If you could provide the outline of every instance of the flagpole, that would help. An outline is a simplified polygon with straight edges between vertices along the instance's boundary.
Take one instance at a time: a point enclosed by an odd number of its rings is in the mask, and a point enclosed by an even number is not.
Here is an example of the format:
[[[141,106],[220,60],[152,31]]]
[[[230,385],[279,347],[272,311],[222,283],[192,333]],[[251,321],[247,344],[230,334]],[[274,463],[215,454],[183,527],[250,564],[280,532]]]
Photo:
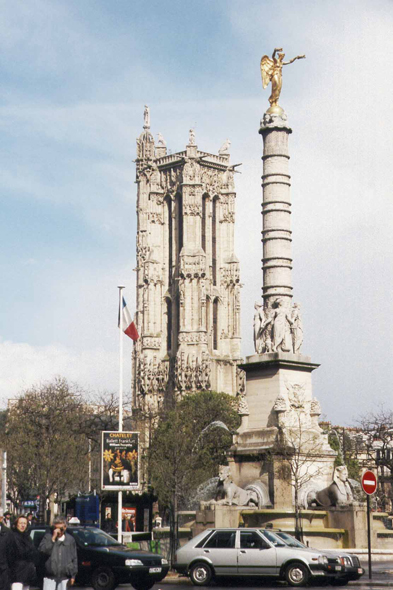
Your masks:
[[[122,285],[118,285],[119,293],[119,358],[119,416],[118,431],[123,432],[123,312],[123,300],[122,291],[125,287]],[[118,541],[122,543],[122,492],[121,489],[118,493]]]

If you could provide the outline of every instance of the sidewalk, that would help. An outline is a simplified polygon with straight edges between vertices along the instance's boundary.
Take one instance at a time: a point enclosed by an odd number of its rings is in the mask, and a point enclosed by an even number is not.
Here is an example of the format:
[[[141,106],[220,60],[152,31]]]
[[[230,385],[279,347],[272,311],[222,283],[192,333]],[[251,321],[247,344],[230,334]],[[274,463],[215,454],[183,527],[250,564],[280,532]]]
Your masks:
[[[373,576],[372,580],[369,580],[367,576],[363,576],[360,580],[356,581],[349,582],[348,587],[374,588],[374,587],[381,588],[381,587],[392,588],[393,586],[393,582],[391,578],[388,579],[381,576]]]
[[[184,576],[180,576],[180,574],[170,570],[167,575],[163,580],[161,580],[160,584],[171,584],[182,583],[192,585],[192,584],[188,577]]]

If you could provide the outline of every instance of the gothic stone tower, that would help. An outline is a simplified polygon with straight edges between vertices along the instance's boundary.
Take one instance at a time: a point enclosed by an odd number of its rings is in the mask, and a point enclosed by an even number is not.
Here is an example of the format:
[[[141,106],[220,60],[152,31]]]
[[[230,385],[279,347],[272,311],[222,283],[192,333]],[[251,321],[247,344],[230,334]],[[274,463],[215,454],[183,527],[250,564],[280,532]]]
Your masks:
[[[229,164],[229,141],[224,144],[217,155],[199,151],[196,144],[194,131],[190,130],[189,141],[184,151],[168,155],[165,142],[160,133],[156,146],[150,130],[150,110],[145,106],[144,129],[137,141],[136,180],[138,188],[137,201],[137,274],[136,321],[140,338],[135,346],[133,360],[133,392],[134,406],[142,410],[157,411],[164,401],[175,397],[179,399],[188,393],[200,390],[213,390],[236,395],[237,365],[240,359],[240,292],[239,263],[234,253],[235,192],[234,187],[234,167]]]

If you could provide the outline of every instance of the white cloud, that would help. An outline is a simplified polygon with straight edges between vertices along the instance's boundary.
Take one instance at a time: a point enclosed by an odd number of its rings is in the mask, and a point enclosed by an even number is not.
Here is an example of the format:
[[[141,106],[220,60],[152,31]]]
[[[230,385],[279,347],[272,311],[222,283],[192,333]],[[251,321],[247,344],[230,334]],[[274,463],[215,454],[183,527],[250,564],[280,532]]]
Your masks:
[[[65,376],[69,382],[74,382],[87,391],[117,391],[119,381],[119,358],[115,351],[111,353],[101,348],[97,348],[80,352],[71,349],[61,345],[33,346],[26,343],[3,341],[0,345],[0,403],[5,406],[8,398],[14,398],[30,387],[50,380],[58,376]],[[125,372],[130,372],[130,359],[125,356]]]

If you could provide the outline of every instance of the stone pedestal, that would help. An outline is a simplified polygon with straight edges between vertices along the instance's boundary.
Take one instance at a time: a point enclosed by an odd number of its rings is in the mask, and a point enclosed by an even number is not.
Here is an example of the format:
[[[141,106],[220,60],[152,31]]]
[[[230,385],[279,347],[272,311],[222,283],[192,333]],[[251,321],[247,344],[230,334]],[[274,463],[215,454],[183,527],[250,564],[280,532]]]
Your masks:
[[[276,414],[273,410],[276,398],[285,398],[292,394],[303,397],[301,403],[311,402],[312,396],[311,372],[320,366],[311,362],[310,357],[296,354],[276,352],[249,356],[241,367],[246,373],[246,381],[247,401],[249,412],[247,431],[253,431],[278,426]],[[241,436],[239,432],[238,442],[240,446]]]
[[[333,528],[338,527],[345,529],[346,533],[345,546],[351,548],[367,548],[367,513],[365,503],[356,502],[353,505],[344,507],[330,508],[328,512],[328,526]]]
[[[299,354],[277,352],[249,356],[241,367],[246,373],[246,397],[248,416],[242,420],[242,424],[234,438],[234,443],[229,454],[229,462],[233,479],[239,486],[244,487],[258,480],[262,482],[268,490],[271,504],[278,509],[292,509],[293,505],[294,486],[290,475],[286,478],[282,476],[283,468],[283,461],[277,449],[278,435],[284,438],[289,446],[303,445],[302,453],[310,456],[310,465],[306,467],[316,478],[311,484],[321,489],[331,483],[333,475],[333,465],[336,454],[331,448],[318,423],[318,419],[321,412],[319,404],[312,394],[311,372],[320,365],[311,362],[311,358]],[[311,477],[301,492],[303,502],[311,483]],[[310,443],[314,448],[310,455]],[[304,462],[304,457],[300,457],[300,461]]]
[[[201,505],[201,509],[196,512],[195,531],[192,532],[196,534],[208,528],[237,528],[239,525],[240,514],[245,508],[240,506],[214,505],[205,506]]]

